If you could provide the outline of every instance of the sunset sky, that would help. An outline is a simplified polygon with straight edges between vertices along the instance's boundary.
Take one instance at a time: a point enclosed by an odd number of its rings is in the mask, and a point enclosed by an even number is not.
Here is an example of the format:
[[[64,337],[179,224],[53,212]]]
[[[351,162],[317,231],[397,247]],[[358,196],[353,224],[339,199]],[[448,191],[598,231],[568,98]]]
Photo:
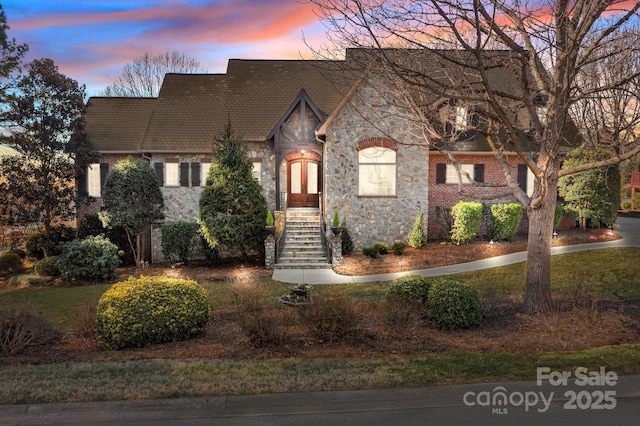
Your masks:
[[[324,38],[324,30],[310,5],[304,0],[52,0],[1,0],[10,28],[8,36],[30,46],[27,61],[44,57],[53,59],[62,73],[86,85],[88,95],[95,95],[111,83],[120,72],[122,66],[145,52],[155,54],[169,49],[194,55],[210,73],[225,72],[228,58],[280,59],[297,59],[311,56],[311,51],[305,44],[303,37],[311,41],[311,45],[318,46]]]

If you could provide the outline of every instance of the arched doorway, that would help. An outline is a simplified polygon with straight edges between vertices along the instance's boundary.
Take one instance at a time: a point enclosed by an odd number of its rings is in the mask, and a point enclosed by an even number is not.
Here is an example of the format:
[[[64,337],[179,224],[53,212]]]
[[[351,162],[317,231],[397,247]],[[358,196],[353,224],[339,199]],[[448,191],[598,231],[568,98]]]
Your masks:
[[[319,207],[319,195],[321,191],[322,184],[321,177],[321,158],[317,153],[303,150],[287,155],[287,203],[288,207]]]

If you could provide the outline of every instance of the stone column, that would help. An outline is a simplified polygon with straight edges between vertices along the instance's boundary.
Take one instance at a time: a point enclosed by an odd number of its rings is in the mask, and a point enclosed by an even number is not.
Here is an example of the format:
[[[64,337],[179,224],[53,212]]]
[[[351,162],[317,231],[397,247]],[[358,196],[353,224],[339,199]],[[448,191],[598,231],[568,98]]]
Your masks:
[[[276,253],[275,246],[276,241],[273,235],[268,235],[264,242],[265,246],[265,267],[268,269],[273,269],[275,264],[275,259]]]
[[[332,245],[332,257],[331,262],[334,267],[339,265],[343,259],[342,254],[342,240],[339,235],[335,237],[333,237],[331,241]]]

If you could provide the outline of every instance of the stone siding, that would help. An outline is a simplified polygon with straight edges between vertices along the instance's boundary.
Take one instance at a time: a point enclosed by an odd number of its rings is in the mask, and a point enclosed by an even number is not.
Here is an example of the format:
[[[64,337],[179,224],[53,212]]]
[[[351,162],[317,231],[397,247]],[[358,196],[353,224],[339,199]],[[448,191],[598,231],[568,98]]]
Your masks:
[[[325,147],[324,160],[326,213],[327,221],[332,219],[334,210],[338,210],[341,221],[344,220],[357,250],[382,242],[390,244],[400,241],[406,241],[416,217],[421,210],[425,211],[426,220],[429,193],[428,182],[429,166],[427,149],[415,145],[416,141],[408,130],[408,126],[404,125],[398,120],[386,129],[375,128],[371,123],[378,122],[375,116],[363,117],[361,108],[356,105],[361,100],[355,95],[351,102],[345,106],[327,129],[327,142]],[[397,142],[396,169],[396,196],[358,196],[358,143],[369,138],[384,138]]]

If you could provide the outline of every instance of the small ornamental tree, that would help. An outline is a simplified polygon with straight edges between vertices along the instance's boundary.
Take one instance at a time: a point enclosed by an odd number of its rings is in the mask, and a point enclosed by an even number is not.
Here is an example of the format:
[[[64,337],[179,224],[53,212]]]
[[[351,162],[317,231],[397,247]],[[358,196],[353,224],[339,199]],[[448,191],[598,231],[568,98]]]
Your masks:
[[[408,238],[408,242],[409,246],[416,248],[424,247],[427,241],[424,231],[423,218],[425,212],[421,211],[416,218],[411,231]]]
[[[230,249],[240,249],[244,261],[248,262],[248,251],[255,250],[262,252],[266,231],[264,224],[267,213],[267,206],[262,187],[252,175],[252,166],[244,141],[234,134],[229,123],[221,135],[214,138],[213,158],[206,184],[200,198],[200,212],[199,221],[202,234],[211,247],[223,246]]]
[[[115,227],[120,226],[124,228],[138,268],[143,263],[143,249],[146,245],[146,235],[145,230],[151,225],[164,219],[164,202],[159,183],[156,173],[145,160],[129,158],[118,161],[109,173],[105,182],[103,200],[103,209],[100,213],[100,217],[105,227]]]
[[[620,193],[621,181],[619,169],[617,165],[590,169],[560,178],[558,185],[560,195],[565,199],[565,210],[577,212],[581,229],[586,229],[587,220],[591,220],[591,224],[598,228],[601,224],[610,225],[615,222],[618,208],[620,204]],[[587,149],[581,148],[569,153],[564,163],[563,168],[575,167],[596,161],[610,158],[611,154],[603,149]]]

